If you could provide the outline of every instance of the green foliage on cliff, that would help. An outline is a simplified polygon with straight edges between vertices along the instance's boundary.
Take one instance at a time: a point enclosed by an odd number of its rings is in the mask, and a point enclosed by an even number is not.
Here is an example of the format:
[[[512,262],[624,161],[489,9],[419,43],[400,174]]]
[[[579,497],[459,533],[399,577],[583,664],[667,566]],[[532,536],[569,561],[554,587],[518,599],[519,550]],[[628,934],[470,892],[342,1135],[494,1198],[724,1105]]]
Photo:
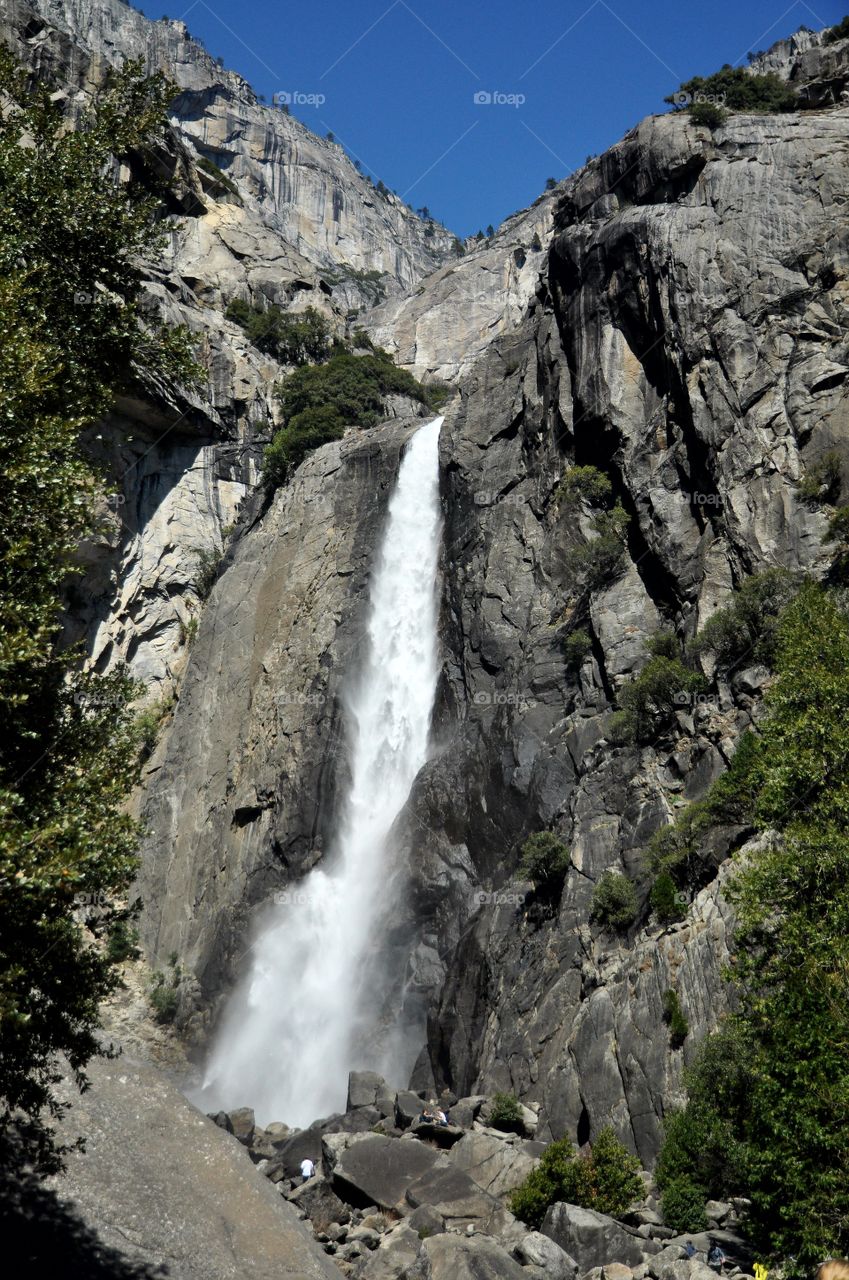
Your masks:
[[[845,1255],[849,1242],[849,850],[849,624],[828,592],[807,583],[780,616],[776,641],[776,679],[766,698],[768,712],[759,737],[750,740],[732,787],[726,785],[724,801],[751,807],[755,824],[766,833],[762,847],[738,868],[729,893],[738,915],[732,976],[738,1010],[722,1040],[708,1040],[689,1080],[689,1105],[668,1129],[658,1177],[686,1177],[711,1195],[739,1193],[752,1199],[749,1228],[759,1248],[776,1258],[793,1258],[792,1273],[801,1274],[828,1254]],[[706,1166],[704,1133],[722,1133],[727,1158]],[[727,1052],[728,1036],[738,1046],[736,1054]]]
[[[593,894],[590,916],[591,921],[616,931],[626,929],[637,919],[638,905],[636,889],[633,883],[627,876],[609,870],[604,872],[597,882]]]
[[[677,106],[685,105],[691,107],[703,104],[717,105],[731,111],[753,113],[778,113],[798,110],[797,94],[774,73],[754,74],[742,68],[735,68],[727,64],[722,69],[706,77],[696,76],[683,83],[678,92],[667,97],[665,101]],[[689,103],[681,101],[684,94],[690,99]]]
[[[678,995],[674,990],[670,989],[664,993],[663,1006],[663,1017],[669,1028],[671,1045],[675,1048],[680,1048],[689,1033],[689,1024],[683,1012]]]
[[[492,1109],[489,1120],[491,1126],[504,1132],[523,1133],[523,1121],[521,1105],[515,1095],[509,1093],[499,1092],[494,1095]]]
[[[686,667],[679,659],[658,654],[651,658],[639,674],[624,686],[619,696],[620,710],[611,718],[610,735],[616,741],[632,743],[648,743],[667,730],[673,722],[676,711],[691,708],[693,697],[707,689],[707,682],[701,674]]]
[[[311,450],[328,441],[340,438],[346,426],[367,427],[377,424],[383,416],[385,398],[392,394],[404,395],[434,410],[444,401],[445,390],[442,386],[426,387],[405,370],[398,368],[388,353],[378,348],[360,356],[347,350],[335,352],[325,364],[304,366],[280,382],[276,391],[287,424],[275,436],[264,457],[264,479],[269,488],[277,487]]]
[[[137,775],[138,745],[131,705],[139,690],[119,674],[101,678],[80,673],[76,654],[58,650],[60,594],[80,539],[93,530],[101,485],[79,446],[81,432],[107,411],[117,391],[144,370],[166,380],[194,376],[186,337],[145,324],[140,311],[141,257],[158,249],[157,201],[143,181],[120,187],[112,178],[116,158],[145,175],[145,147],[163,133],[171,89],[159,75],[145,80],[136,65],[117,75],[80,131],[69,132],[45,88],[30,93],[10,54],[0,50],[0,90],[6,99],[0,123],[0,633],[0,1082],[0,1135],[17,1112],[32,1157],[46,1167],[57,1160],[49,1119],[60,1111],[54,1096],[58,1054],[64,1053],[79,1084],[97,1045],[98,1005],[118,979],[106,956],[89,942],[83,924],[102,936],[122,914],[116,899],[125,891],[133,871],[137,828],[125,811],[125,799]]]
[[[560,888],[570,866],[570,856],[568,848],[558,838],[554,833],[544,831],[532,834],[525,842],[522,848],[519,869],[520,875],[532,881],[537,888],[545,890]]]
[[[316,309],[310,306],[300,313],[288,313],[274,303],[262,309],[252,306],[242,299],[235,298],[229,304],[224,315],[243,328],[250,342],[260,350],[271,355],[284,364],[299,365],[322,362],[330,353],[330,326],[328,320]]]
[[[613,1215],[624,1213],[630,1204],[643,1195],[643,1185],[639,1176],[640,1162],[623,1147],[611,1128],[604,1128],[588,1153],[578,1154],[568,1139],[560,1139],[549,1144],[544,1151],[539,1164],[513,1194],[510,1201],[510,1210],[531,1229],[539,1229],[550,1205],[563,1201]]]
[[[825,43],[834,43],[838,41],[849,37],[849,16],[845,16],[840,22],[826,31],[825,38]]]
[[[797,593],[801,584],[801,576],[781,568],[774,568],[745,579],[729,605],[713,614],[690,645],[689,652],[693,655],[709,654],[713,656],[720,671],[727,672],[738,667],[760,663],[770,666],[774,662],[778,630],[778,616]]]

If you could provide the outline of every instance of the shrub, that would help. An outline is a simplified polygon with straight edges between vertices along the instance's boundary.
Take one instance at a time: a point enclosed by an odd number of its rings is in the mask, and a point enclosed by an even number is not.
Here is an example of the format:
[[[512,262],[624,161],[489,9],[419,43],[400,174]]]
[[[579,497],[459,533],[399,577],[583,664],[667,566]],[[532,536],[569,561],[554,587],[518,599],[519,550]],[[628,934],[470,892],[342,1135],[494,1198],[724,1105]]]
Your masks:
[[[689,706],[693,695],[707,688],[707,681],[698,673],[686,667],[677,659],[657,655],[650,659],[639,675],[624,686],[619,695],[620,712],[611,723],[611,732],[616,740],[634,743],[648,742],[671,727],[676,711]]]
[[[653,883],[650,894],[650,904],[658,922],[665,925],[682,919],[686,913],[682,902],[679,897],[679,891],[672,877],[668,871],[662,871]]]
[[[608,505],[612,495],[612,486],[609,478],[595,466],[573,466],[565,475],[558,489],[558,498],[571,502],[583,500],[592,505]]]
[[[168,1024],[174,1021],[178,1007],[178,993],[181,971],[175,954],[169,958],[169,973],[156,972],[147,991],[155,1019],[159,1024]]]
[[[617,931],[627,929],[637,919],[638,907],[636,889],[632,881],[624,875],[608,870],[603,873],[594,889],[590,920]]]
[[[721,70],[707,77],[695,77],[683,83],[678,93],[667,97],[664,101],[680,106],[682,94],[689,95],[692,103],[690,110],[695,106],[721,104],[733,111],[756,113],[777,113],[798,110],[798,100],[794,91],[773,72],[762,75],[753,74],[742,68],[734,68],[727,64]]]
[[[841,487],[841,457],[836,451],[830,451],[808,467],[804,475],[796,485],[797,491],[802,500],[815,505],[824,503],[834,505],[839,499]]]
[[[272,442],[265,451],[263,462],[263,478],[267,486],[273,489],[283,483],[289,473],[299,465],[310,451],[328,442],[343,438],[344,424],[336,409],[329,405],[306,409],[293,417],[289,425],[277,432]]]
[[[499,1092],[494,1095],[490,1122],[491,1126],[505,1132],[522,1133],[524,1128],[523,1123],[521,1106],[517,1098],[509,1093]]]
[[[727,113],[722,106],[709,102],[698,101],[689,106],[688,113],[691,121],[694,125],[707,127],[712,130],[721,126],[727,118]]]
[[[578,670],[592,650],[592,640],[590,634],[585,630],[577,630],[566,636],[563,645],[564,656],[567,669]]]
[[[663,1019],[669,1028],[671,1044],[675,1048],[681,1048],[689,1032],[689,1024],[683,1012],[677,993],[670,989],[665,992],[663,1000]]]
[[[694,656],[706,653],[713,654],[719,669],[726,672],[739,665],[747,658],[770,666],[774,659],[778,630],[778,616],[799,590],[802,576],[782,568],[774,568],[745,579],[728,606],[714,613],[691,643],[688,651]]]
[[[288,313],[274,303],[264,308],[254,307],[239,298],[232,300],[225,311],[225,316],[239,324],[244,330],[250,342],[260,350],[286,364],[302,365],[308,362],[318,362],[326,359],[330,351],[330,325],[326,317],[311,306],[299,313]]]
[[[106,956],[110,963],[115,964],[138,958],[140,953],[138,948],[139,934],[138,929],[130,924],[128,920],[119,918],[108,930],[106,945]]]
[[[706,1198],[703,1190],[694,1183],[684,1177],[669,1183],[661,1196],[661,1210],[665,1225],[680,1234],[687,1233],[697,1233],[707,1230],[708,1221],[705,1209]]]
[[[209,189],[209,194],[214,196],[216,186],[234,196],[241,205],[242,199],[237,187],[230,177],[206,157],[200,157],[197,162],[198,167],[215,180],[213,187]]]
[[[611,1215],[622,1214],[643,1192],[643,1185],[639,1175],[639,1161],[626,1150],[609,1127],[601,1131],[589,1153],[579,1155],[567,1139],[560,1139],[549,1144],[543,1153],[540,1163],[513,1194],[510,1201],[511,1211],[530,1228],[538,1230],[550,1205],[563,1201]]]
[[[197,594],[202,601],[207,600],[214,586],[225,553],[222,548],[212,547],[214,548],[195,548],[196,570],[193,585]]]
[[[551,832],[540,832],[532,835],[526,840],[522,848],[519,869],[520,875],[532,881],[536,887],[544,890],[557,888],[562,885],[570,865],[570,854],[566,846]]]
[[[830,567],[830,576],[832,581],[843,583],[849,582],[849,506],[842,506],[835,513],[830,520],[823,542],[836,544],[836,551]]]
[[[594,537],[566,554],[565,561],[567,568],[579,581],[586,590],[597,590],[614,580],[622,565],[626,549],[629,518],[621,504],[617,503],[612,510],[599,513],[594,519],[592,525]]]
[[[138,744],[141,764],[145,762],[153,753],[162,727],[174,704],[174,695],[168,695],[161,700],[146,708],[138,714],[133,724],[133,728]]]

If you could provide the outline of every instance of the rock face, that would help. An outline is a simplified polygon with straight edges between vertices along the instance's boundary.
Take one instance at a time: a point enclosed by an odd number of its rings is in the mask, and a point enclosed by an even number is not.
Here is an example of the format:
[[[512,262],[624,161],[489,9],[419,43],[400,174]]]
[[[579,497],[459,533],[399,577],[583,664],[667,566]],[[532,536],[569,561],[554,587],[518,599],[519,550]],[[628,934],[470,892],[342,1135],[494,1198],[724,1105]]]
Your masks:
[[[23,1216],[34,1209],[35,1225],[26,1239],[27,1257],[38,1273],[73,1277],[108,1276],[138,1280],[167,1275],[170,1280],[230,1280],[235,1274],[247,1280],[330,1280],[339,1273],[273,1186],[254,1169],[239,1142],[194,1109],[167,1079],[149,1065],[125,1058],[93,1064],[90,1070],[92,1088],[82,1096],[68,1088],[74,1104],[61,1135],[70,1140],[83,1133],[87,1151],[70,1154],[66,1172],[41,1189],[35,1206],[28,1204],[26,1183],[20,1193],[22,1222],[6,1222],[5,1237],[23,1244]]]
[[[224,544],[238,502],[254,488],[260,451],[274,422],[273,379],[280,374],[222,315],[230,296],[323,307],[336,325],[373,290],[360,272],[380,271],[391,297],[364,321],[407,367],[457,380],[441,436],[444,513],[443,666],[430,762],[418,777],[406,812],[398,874],[408,888],[390,942],[388,967],[405,993],[404,1024],[430,1022],[411,1088],[458,1095],[472,1121],[484,1095],[508,1089],[532,1109],[542,1141],[565,1134],[583,1144],[608,1123],[647,1166],[656,1155],[664,1112],[680,1098],[683,1065],[723,1011],[721,972],[732,922],[723,894],[728,855],[748,833],[722,830],[704,854],[683,922],[662,930],[649,920],[644,852],[652,833],[717,778],[758,713],[767,673],[750,665],[695,704],[683,690],[673,725],[641,747],[616,745],[608,730],[619,692],[646,662],[648,641],[661,627],[688,639],[749,574],[777,565],[821,573],[828,509],[799,495],[798,480],[832,451],[848,480],[849,250],[840,232],[849,177],[849,109],[843,105],[849,46],[799,34],[752,65],[780,72],[818,109],[775,117],[734,115],[712,133],[678,112],[651,118],[460,260],[447,262],[441,230],[429,239],[410,212],[371,192],[336,148],[258,102],[241,79],[216,67],[176,22],[151,24],[117,0],[11,0],[3,30],[36,70],[54,70],[82,101],[120,49],[168,67],[181,85],[168,152],[184,226],[149,281],[150,297],[169,319],[191,324],[208,352],[209,384],[202,395],[178,404],[157,393],[121,405],[97,447],[115,476],[114,533],[89,555],[88,595],[72,607],[71,633],[86,635],[99,669],[125,657],[159,691],[184,674],[171,730],[152,760],[143,810],[149,828],[140,878],[145,949],[155,965],[176,950],[184,970],[179,1028],[202,1039],[248,940],[255,910],[272,892],[286,892],[321,857],[346,769],[340,694],[360,639],[367,578],[400,451],[418,421],[404,416],[315,452],[267,507],[253,494]],[[580,556],[593,531],[593,509],[560,486],[573,465],[601,469],[629,520],[623,557],[604,578],[588,584]],[[363,1129],[413,1120],[409,1094],[386,1100],[362,1078],[348,1132],[294,1134],[290,1148],[354,1160]],[[469,1177],[485,1199],[507,1173],[464,1139],[433,1166],[446,1194],[423,1181],[417,1209],[451,1217]],[[562,892],[546,898],[517,877],[520,847],[539,829],[556,831],[571,852]],[[594,887],[608,869],[634,880],[640,915],[619,938],[588,922]],[[428,1243],[411,1254],[421,1275],[462,1274],[465,1245]],[[226,552],[201,617],[196,548]],[[675,991],[691,1029],[682,1047],[673,1044],[663,1015],[666,992]],[[414,1234],[405,1226],[392,1241],[403,1274]],[[235,194],[199,164],[203,157],[225,170]],[[580,652],[563,643],[578,630],[586,634]]]
[[[403,869],[410,889],[395,932],[404,942],[391,962],[408,992],[407,1022],[430,1000],[428,1047],[415,1076],[463,1096],[508,1089],[539,1109],[539,1137],[591,1138],[606,1122],[648,1164],[656,1154],[664,1111],[680,1097],[682,1066],[723,1011],[722,967],[730,921],[717,871],[740,832],[719,833],[684,922],[667,930],[646,926],[647,910],[622,940],[587,924],[594,885],[609,868],[630,875],[645,903],[644,849],[651,834],[719,775],[757,710],[765,673],[749,668],[696,706],[684,701],[672,729],[641,749],[613,745],[607,730],[618,692],[646,661],[648,640],[661,626],[690,636],[746,575],[776,564],[819,572],[828,512],[799,498],[795,484],[824,453],[837,450],[846,469],[846,248],[834,233],[849,166],[849,111],[841,108],[780,117],[734,116],[714,134],[675,114],[649,119],[552,194],[556,227],[523,320],[494,339],[464,377],[442,431],[445,522],[443,637],[445,664],[434,731],[435,753],[414,787]],[[150,840],[145,855],[146,940],[154,956],[177,949],[194,979],[186,984],[184,1024],[200,1030],[246,932],[249,908],[311,866],[332,815],[340,765],[338,691],[381,508],[406,426],[391,426],[316,453],[258,523],[245,523],[203,618],[171,735],[149,789]],[[559,491],[564,472],[574,464],[601,468],[629,517],[626,551],[615,573],[588,589],[573,554],[592,533],[590,508]],[[514,879],[519,847],[541,827],[557,831],[572,853],[560,901],[545,903]],[[691,1029],[682,1049],[672,1044],[662,1008],[668,990],[675,990]],[[424,283],[416,314],[444,305],[445,272]],[[572,666],[563,639],[580,628],[590,647]],[[278,731],[272,703],[282,688],[298,695]],[[473,254],[455,272],[477,271]],[[461,368],[463,332],[451,360]]]

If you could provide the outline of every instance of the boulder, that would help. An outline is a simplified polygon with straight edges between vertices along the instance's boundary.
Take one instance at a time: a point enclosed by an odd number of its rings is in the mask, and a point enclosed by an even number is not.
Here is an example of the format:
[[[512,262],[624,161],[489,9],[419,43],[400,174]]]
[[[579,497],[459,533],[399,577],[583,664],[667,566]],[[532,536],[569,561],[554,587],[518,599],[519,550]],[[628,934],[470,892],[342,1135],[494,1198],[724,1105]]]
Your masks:
[[[657,1279],[663,1267],[670,1263],[679,1261],[688,1257],[682,1244],[674,1241],[665,1246],[653,1257],[648,1261],[649,1273]],[[695,1236],[691,1238],[693,1246],[698,1252],[700,1248],[699,1237]],[[706,1249],[702,1251],[706,1255]]]
[[[524,1266],[535,1266],[551,1280],[574,1280],[578,1273],[578,1264],[558,1245],[548,1237],[539,1232],[534,1231],[529,1233],[512,1248],[513,1256]]]
[[[732,1206],[730,1203],[713,1200],[708,1200],[705,1205],[705,1212],[709,1220],[719,1224],[723,1223],[732,1211]]]
[[[419,1234],[404,1222],[397,1226],[383,1238],[380,1248],[369,1256],[360,1274],[361,1280],[407,1280],[419,1254],[422,1246]]]
[[[278,1190],[259,1173],[236,1138],[210,1121],[157,1069],[125,1053],[113,1059],[95,1059],[86,1067],[91,1087],[82,1095],[71,1081],[59,1085],[59,1098],[73,1104],[58,1126],[60,1142],[73,1143],[79,1134],[86,1136],[87,1150],[68,1152],[65,1172],[42,1183],[23,1173],[14,1187],[1,1186],[5,1239],[16,1244],[31,1276],[50,1276],[67,1280],[166,1276],[178,1280],[335,1280],[339,1274]]]
[[[385,1094],[387,1089],[386,1083],[382,1076],[376,1073],[368,1071],[357,1072],[349,1072],[346,1112],[365,1106],[374,1106],[377,1099],[378,1093]]]
[[[477,1184],[494,1196],[503,1197],[509,1194],[521,1184],[537,1163],[536,1144],[525,1143],[520,1139],[506,1140],[484,1132],[467,1132],[453,1148],[449,1158],[453,1166],[465,1171]]]
[[[332,1223],[343,1224],[350,1222],[350,1209],[335,1193],[330,1183],[322,1175],[317,1175],[298,1187],[287,1196],[288,1201],[307,1215],[315,1232],[325,1232]]]
[[[576,1260],[581,1273],[615,1261],[630,1266],[640,1265],[648,1255],[659,1252],[659,1246],[652,1241],[641,1239],[627,1230],[615,1219],[594,1211],[566,1203],[557,1203],[548,1209],[542,1227],[542,1233],[554,1240],[562,1249]]]
[[[473,1226],[487,1234],[498,1234],[515,1221],[499,1202],[480,1187],[462,1170],[453,1167],[444,1160],[434,1165],[406,1189],[406,1202],[414,1209],[422,1205],[429,1205],[445,1219],[448,1228]]]
[[[406,1220],[410,1228],[417,1232],[420,1239],[443,1233],[445,1229],[445,1221],[441,1214],[431,1205],[422,1204],[413,1211]]]
[[[318,1165],[322,1156],[322,1133],[320,1128],[314,1126],[300,1131],[276,1146],[276,1155],[290,1177],[299,1177],[301,1163],[306,1157]]]
[[[476,1095],[462,1098],[451,1106],[449,1118],[451,1123],[467,1129],[471,1128],[479,1113],[482,1105],[486,1100],[486,1095]]]
[[[424,1104],[422,1098],[417,1094],[409,1090],[397,1092],[395,1099],[395,1120],[398,1127],[404,1129],[409,1127],[421,1113]]]
[[[332,1172],[333,1184],[338,1194],[348,1203],[355,1206],[375,1205],[389,1210],[404,1200],[405,1192],[441,1158],[435,1149],[419,1142],[368,1135],[339,1154]]]
[[[526,1137],[531,1138],[535,1136],[538,1125],[538,1118],[535,1112],[519,1103],[520,1118],[517,1124],[517,1129]],[[490,1125],[494,1106],[494,1098],[488,1098],[481,1104],[477,1118],[485,1125]]]
[[[435,1143],[439,1148],[448,1149],[465,1136],[465,1130],[455,1125],[444,1125],[426,1121],[415,1123],[411,1126],[411,1130],[419,1139]]]
[[[229,1112],[227,1117],[229,1121],[228,1129],[237,1139],[241,1143],[246,1146],[251,1146],[255,1131],[255,1115],[253,1109],[246,1107]]]
[[[633,1280],[633,1272],[631,1268],[622,1263],[615,1262],[606,1264],[602,1270],[602,1274],[603,1280]]]
[[[528,1280],[522,1268],[504,1249],[491,1239],[483,1235],[463,1236],[443,1234],[426,1239],[422,1245],[421,1256],[424,1263],[422,1270],[428,1280],[509,1280]]]

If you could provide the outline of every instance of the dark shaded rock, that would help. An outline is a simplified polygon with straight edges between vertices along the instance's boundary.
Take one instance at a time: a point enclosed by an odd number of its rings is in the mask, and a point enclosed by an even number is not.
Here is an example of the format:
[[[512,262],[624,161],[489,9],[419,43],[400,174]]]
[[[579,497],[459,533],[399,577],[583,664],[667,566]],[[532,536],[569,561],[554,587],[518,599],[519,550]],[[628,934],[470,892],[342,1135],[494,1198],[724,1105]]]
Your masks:
[[[428,1204],[445,1219],[447,1226],[465,1228],[471,1224],[487,1234],[496,1235],[513,1221],[511,1217],[498,1201],[479,1186],[462,1170],[443,1163],[434,1166],[406,1188],[406,1201],[414,1208]]]
[[[295,1134],[277,1146],[277,1158],[283,1165],[290,1177],[299,1176],[301,1163],[306,1157],[318,1165],[322,1157],[322,1130],[318,1127],[311,1127]]]
[[[255,1127],[255,1119],[254,1112],[251,1108],[245,1107],[229,1112],[228,1117],[229,1122],[228,1131],[232,1133],[240,1143],[246,1146],[250,1146],[254,1137]]]
[[[428,1121],[412,1123],[411,1130],[418,1138],[435,1143],[440,1148],[447,1149],[451,1147],[464,1136],[465,1130],[455,1125],[443,1125]]]
[[[350,1208],[337,1196],[330,1183],[320,1175],[316,1175],[287,1195],[289,1202],[306,1213],[315,1231],[324,1233],[333,1223],[344,1224],[349,1222],[351,1215]]]
[[[395,1114],[396,1124],[402,1129],[407,1128],[414,1122],[421,1113],[424,1105],[422,1098],[417,1093],[407,1090],[397,1092],[395,1103]]]
[[[409,1227],[417,1232],[421,1239],[444,1232],[445,1228],[445,1221],[443,1217],[432,1205],[422,1204],[413,1211],[406,1220]]]
[[[434,1165],[440,1157],[438,1152],[422,1143],[405,1139],[394,1139],[376,1135],[362,1140],[343,1151],[338,1158],[332,1174],[334,1188],[347,1203],[355,1206],[376,1205],[390,1210],[401,1202],[409,1186]]]

